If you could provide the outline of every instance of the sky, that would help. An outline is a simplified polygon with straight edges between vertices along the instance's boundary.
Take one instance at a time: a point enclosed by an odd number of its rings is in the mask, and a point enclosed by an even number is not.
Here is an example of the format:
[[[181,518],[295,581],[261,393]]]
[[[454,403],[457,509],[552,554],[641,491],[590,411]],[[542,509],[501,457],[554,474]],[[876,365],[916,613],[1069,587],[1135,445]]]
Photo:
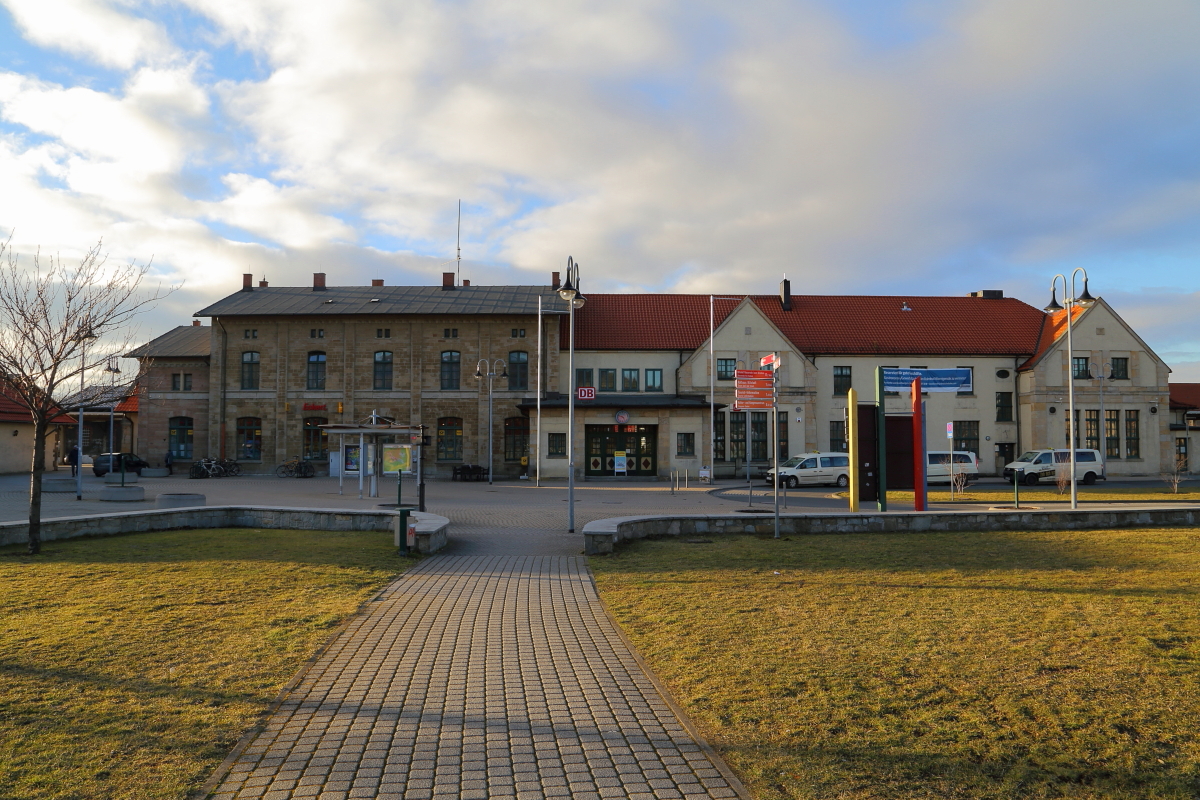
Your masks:
[[[774,293],[785,274],[797,294],[958,294],[988,288],[1043,306],[1053,275],[1084,267],[1091,284],[1173,369],[1173,381],[1200,381],[1200,5],[1193,0],[770,0],[755,3],[654,0],[445,0],[0,0],[0,231],[26,259],[39,248],[71,259],[100,238],[114,262],[151,262],[150,283],[181,287],[141,320],[146,339],[189,321],[193,311],[240,288],[242,272],[278,285],[306,285],[321,270],[332,284],[436,284],[455,256],[457,207],[462,202],[462,276],[478,284],[543,283],[572,256],[580,263],[584,292]]]

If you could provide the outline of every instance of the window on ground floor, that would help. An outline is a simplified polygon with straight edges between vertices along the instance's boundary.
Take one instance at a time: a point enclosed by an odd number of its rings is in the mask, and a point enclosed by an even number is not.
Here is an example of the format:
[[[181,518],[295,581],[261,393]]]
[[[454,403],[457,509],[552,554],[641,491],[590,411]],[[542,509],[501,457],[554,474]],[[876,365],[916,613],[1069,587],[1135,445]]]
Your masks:
[[[691,432],[679,432],[677,435],[677,444],[676,455],[681,456],[695,456],[695,433]]]
[[[567,438],[565,433],[548,433],[548,439],[547,458],[565,458],[567,455]]]
[[[768,460],[769,444],[769,435],[768,428],[769,412],[750,412],[751,420],[751,460],[759,462]]]
[[[328,461],[328,432],[320,426],[328,424],[328,419],[323,417],[308,417],[303,419],[302,440],[303,445],[302,452],[302,459],[313,461]]]
[[[961,421],[955,420],[953,424],[954,442],[953,450],[972,452],[978,454],[979,450],[979,420]]]
[[[518,462],[529,455],[530,420],[527,416],[505,418],[504,424],[504,453],[506,462]]]
[[[437,439],[437,460],[442,461],[461,461],[463,457],[463,423],[461,418],[453,417],[438,418]]]
[[[190,460],[193,456],[193,441],[194,431],[193,418],[187,417],[171,417],[168,422],[169,432],[169,450],[173,459],[181,459]]]
[[[1140,458],[1140,415],[1138,410],[1126,410],[1125,429],[1125,457],[1131,459]]]
[[[835,420],[829,422],[829,451],[834,452],[848,452],[848,442],[846,438],[846,422],[843,420]]]
[[[251,461],[261,461],[262,437],[262,419],[255,417],[243,417],[236,420],[236,434],[237,452],[235,457],[240,460]]]

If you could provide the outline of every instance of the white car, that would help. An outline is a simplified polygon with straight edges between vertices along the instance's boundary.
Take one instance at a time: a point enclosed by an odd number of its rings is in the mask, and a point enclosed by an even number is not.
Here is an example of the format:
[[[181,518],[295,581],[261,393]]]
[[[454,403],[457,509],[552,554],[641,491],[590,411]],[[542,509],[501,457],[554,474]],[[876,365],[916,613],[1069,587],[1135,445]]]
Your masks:
[[[830,452],[805,454],[793,457],[778,466],[781,484],[794,488],[804,485],[814,485],[829,484],[844,488],[849,485],[849,456],[845,453]],[[775,477],[775,469],[767,470],[767,483],[773,484]]]
[[[1041,480],[1056,482],[1059,469],[1069,470],[1070,451],[1066,449],[1027,451],[1014,461],[1004,467],[1003,476],[1010,483],[1016,470],[1024,473],[1024,482],[1028,485],[1035,485]],[[1076,449],[1076,477],[1078,482],[1089,485],[1094,484],[1097,479],[1106,479],[1103,461],[1099,451],[1094,449]]]
[[[951,451],[927,451],[926,483],[930,484],[951,483]],[[968,483],[975,481],[978,477],[979,471],[977,454],[967,451],[953,451],[953,476],[964,475],[963,479]]]

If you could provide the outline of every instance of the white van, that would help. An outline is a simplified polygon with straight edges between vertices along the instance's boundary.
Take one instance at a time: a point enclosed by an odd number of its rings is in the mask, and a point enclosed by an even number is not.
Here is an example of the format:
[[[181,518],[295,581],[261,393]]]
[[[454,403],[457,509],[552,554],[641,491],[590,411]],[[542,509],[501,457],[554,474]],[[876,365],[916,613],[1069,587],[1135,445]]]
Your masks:
[[[824,453],[810,453],[792,457],[778,466],[782,484],[794,488],[803,485],[831,484],[843,488],[849,486],[849,455],[843,452],[828,452]],[[775,479],[775,468],[766,472],[767,482],[770,486]]]
[[[1028,485],[1035,485],[1041,480],[1056,482],[1058,469],[1070,470],[1070,451],[1066,449],[1027,451],[1014,461],[1004,467],[1003,474],[1006,481],[1012,482],[1014,471],[1024,471],[1024,482]],[[1089,485],[1094,484],[1097,479],[1106,479],[1103,461],[1099,451],[1094,449],[1076,449],[1076,475],[1079,482]]]
[[[954,476],[964,475],[967,484],[978,479],[979,471],[977,455],[973,452],[965,451],[946,451],[927,451],[926,482],[930,484],[950,484],[952,471]],[[953,454],[953,462],[950,461]]]

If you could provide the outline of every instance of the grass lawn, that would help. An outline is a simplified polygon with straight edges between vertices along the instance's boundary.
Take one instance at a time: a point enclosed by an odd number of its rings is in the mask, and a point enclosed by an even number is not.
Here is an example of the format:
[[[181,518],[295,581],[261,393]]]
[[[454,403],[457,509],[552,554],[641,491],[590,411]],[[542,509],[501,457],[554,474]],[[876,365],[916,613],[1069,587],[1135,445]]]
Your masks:
[[[1200,531],[1155,529],[1114,531],[810,536],[777,541],[749,536],[712,536],[693,544],[674,538],[633,542],[613,556],[589,559],[602,595],[648,662],[760,800],[785,798],[1200,798]]]
[[[1078,486],[1077,495],[1080,502],[1097,501],[1115,501],[1135,503],[1141,501],[1200,502],[1200,489],[1181,489],[1177,494],[1163,488],[1135,488],[1121,487],[1109,489],[1102,486]],[[955,491],[953,500],[973,503],[990,502],[998,505],[1011,504],[1013,499],[1013,486],[992,485],[973,485],[964,492]],[[1070,502],[1069,488],[1061,495],[1053,485],[1043,484],[1035,487],[1020,486],[1020,499],[1022,504],[1037,502],[1057,501]],[[951,500],[949,490],[940,488],[928,492],[928,501],[945,503]],[[892,491],[887,492],[889,501],[913,502],[915,494],[911,491]],[[847,497],[847,492],[837,492],[838,497]]]
[[[0,548],[0,797],[29,798],[181,798],[200,784],[337,625],[409,561],[396,557],[389,534],[237,529],[151,533],[105,538],[45,542],[42,556],[23,555],[23,547]]]

